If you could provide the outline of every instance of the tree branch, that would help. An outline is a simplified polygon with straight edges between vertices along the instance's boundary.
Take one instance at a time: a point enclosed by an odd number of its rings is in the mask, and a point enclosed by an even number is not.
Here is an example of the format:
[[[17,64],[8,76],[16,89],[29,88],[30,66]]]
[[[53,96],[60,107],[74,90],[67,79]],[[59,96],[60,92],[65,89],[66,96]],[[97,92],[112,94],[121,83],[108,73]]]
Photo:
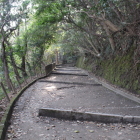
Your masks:
[[[115,25],[110,21],[102,17],[98,17],[94,15],[96,14],[93,15],[90,15],[88,12],[84,11],[80,11],[77,13],[86,13],[88,17],[99,20],[100,22],[104,22],[108,27],[111,31],[115,32],[119,30],[121,29]]]

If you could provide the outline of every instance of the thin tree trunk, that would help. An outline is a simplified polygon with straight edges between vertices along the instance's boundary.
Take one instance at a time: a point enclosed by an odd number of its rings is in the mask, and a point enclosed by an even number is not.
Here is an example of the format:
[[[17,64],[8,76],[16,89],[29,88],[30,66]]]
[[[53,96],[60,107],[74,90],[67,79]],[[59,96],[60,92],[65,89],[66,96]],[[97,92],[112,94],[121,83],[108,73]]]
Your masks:
[[[1,44],[2,48],[2,59],[4,71],[4,75],[7,83],[8,89],[11,90],[12,89],[11,84],[11,82],[9,74],[8,64],[6,54],[5,46],[4,39],[3,39]]]
[[[26,67],[26,59],[27,45],[27,35],[25,38],[25,49],[24,53],[25,53],[22,57],[21,69],[23,70],[22,75],[24,75],[26,77],[27,76]],[[26,19],[25,21],[25,32],[26,30]]]
[[[25,56],[22,57],[21,69],[23,70],[22,73],[24,76],[27,76],[26,69],[26,65]]]
[[[89,38],[85,35],[84,35],[86,39],[90,44],[94,50],[95,52],[95,54],[96,52],[98,56],[99,53],[95,46],[90,40],[91,39],[87,39]]]
[[[21,78],[17,69],[16,62],[15,64],[15,59],[14,59],[12,50],[11,49],[10,55],[11,63],[13,67],[15,75],[16,75],[19,80]]]
[[[114,52],[115,49],[115,44],[112,36],[109,30],[107,25],[103,22],[102,23],[102,24],[105,30],[109,40],[111,47]]]
[[[58,55],[58,51],[57,50],[55,51],[56,55],[56,64],[59,64]]]

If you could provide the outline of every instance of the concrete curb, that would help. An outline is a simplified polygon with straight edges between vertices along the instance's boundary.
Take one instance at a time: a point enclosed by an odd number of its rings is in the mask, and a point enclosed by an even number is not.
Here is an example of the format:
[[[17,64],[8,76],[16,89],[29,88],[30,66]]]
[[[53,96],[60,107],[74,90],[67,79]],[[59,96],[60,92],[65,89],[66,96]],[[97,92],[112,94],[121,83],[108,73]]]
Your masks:
[[[41,108],[43,109],[39,109],[39,116],[44,116],[56,118],[60,119],[71,120],[89,121],[90,121],[106,123],[140,123],[140,116],[127,116],[112,114],[97,113],[87,112],[79,112],[68,110],[64,110],[48,108]]]
[[[39,82],[43,82],[54,83],[67,84],[81,85],[85,85],[94,86],[102,86],[102,84],[95,84],[84,82],[86,83],[76,82],[66,82],[58,81],[44,80],[39,80]]]
[[[52,74],[63,75],[69,75],[82,76],[89,76],[85,74],[80,74],[68,73],[56,72],[52,72]]]
[[[55,64],[54,62],[53,67],[51,65],[52,70],[51,71],[49,69],[48,73],[46,72],[46,75],[38,78],[34,80],[23,88],[19,92],[10,102],[10,103],[7,108],[5,114],[2,119],[0,123],[0,140],[4,140],[5,138],[8,127],[10,124],[10,120],[12,115],[13,109],[15,104],[19,98],[27,88],[28,88],[32,85],[39,80],[44,78],[50,75],[54,67],[55,69]],[[47,67],[46,65],[45,69],[46,71],[46,66]]]

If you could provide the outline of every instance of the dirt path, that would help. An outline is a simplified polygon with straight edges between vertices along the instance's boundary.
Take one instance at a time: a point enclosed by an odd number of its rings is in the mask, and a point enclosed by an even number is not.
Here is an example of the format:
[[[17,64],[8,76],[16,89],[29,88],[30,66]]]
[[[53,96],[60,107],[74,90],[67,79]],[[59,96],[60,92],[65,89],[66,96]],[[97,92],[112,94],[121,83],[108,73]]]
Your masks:
[[[140,116],[140,104],[134,102],[114,93],[114,92],[107,89],[98,83],[96,83],[92,77],[86,75],[86,73],[80,69],[73,67],[61,67],[50,76],[37,82],[25,91],[16,104],[12,115],[11,124],[8,129],[8,132],[5,140],[140,140],[140,125],[136,124],[107,124],[94,122],[80,121],[73,121],[59,120],[54,118],[42,117],[38,117],[38,110],[45,107],[49,108],[58,109],[67,109],[77,111],[86,112],[90,111],[90,112],[115,114],[124,115],[129,115]]]

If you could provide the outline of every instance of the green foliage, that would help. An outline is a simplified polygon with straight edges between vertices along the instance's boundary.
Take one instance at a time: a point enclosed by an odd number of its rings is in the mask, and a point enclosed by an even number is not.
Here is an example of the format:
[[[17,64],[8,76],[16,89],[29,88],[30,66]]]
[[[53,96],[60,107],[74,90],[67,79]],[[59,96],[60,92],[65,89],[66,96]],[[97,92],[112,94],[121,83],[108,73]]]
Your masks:
[[[62,7],[61,3],[54,1],[55,2],[50,1],[52,2],[48,1],[47,3],[43,1],[40,1],[38,6],[36,6],[37,11],[36,14],[35,18],[38,20],[39,19],[38,25],[39,24],[44,24],[49,23],[53,24],[62,20],[63,16],[64,16],[62,12],[61,11]]]
[[[61,4],[53,2],[54,3],[50,4],[49,9],[45,8],[44,13],[42,12],[41,11],[38,17],[36,11],[36,15],[31,15],[35,13],[35,9],[34,11],[32,8],[33,12],[29,12],[31,11],[31,5],[29,0],[22,0],[20,2],[21,6],[19,4],[17,8],[16,2],[18,1],[13,1],[16,3],[9,3],[5,0],[4,7],[3,7],[2,3],[0,3],[1,9],[0,8],[2,16],[3,14],[3,19],[1,17],[0,20],[7,20],[6,21],[5,25],[1,21],[0,23],[0,27],[3,27],[3,24],[7,28],[3,28],[3,34],[0,33],[0,39],[2,36],[2,34],[5,38],[6,52],[7,56],[6,59],[8,63],[8,66],[10,78],[15,85],[16,86],[18,86],[18,84],[15,77],[15,73],[14,69],[15,67],[19,73],[20,77],[22,74],[23,70],[28,73],[31,72],[37,66],[41,67],[42,62],[44,58],[44,53],[51,43],[55,41],[55,37],[54,35],[57,28],[56,24],[52,26],[52,23],[55,23],[62,18],[60,13],[59,15],[60,5]],[[0,70],[0,76],[6,86],[6,84],[5,79],[3,75],[3,66],[1,65]],[[12,51],[13,60],[15,61],[14,68],[13,66],[10,55]],[[12,21],[16,24],[17,24],[15,28],[14,29],[12,24],[11,20]],[[23,82],[23,78],[21,78],[20,80],[21,84]],[[51,13],[46,16],[45,12]],[[2,61],[0,61],[0,65],[1,63],[2,64]],[[14,31],[15,32],[10,32],[10,31]],[[17,10],[16,12],[13,10]],[[14,8],[16,9],[11,9]],[[5,30],[8,29],[7,31]]]
[[[6,50],[6,54],[13,53],[13,57],[15,60],[16,66],[20,68],[23,63],[23,58],[25,58],[25,62],[24,62],[26,70],[32,69],[35,65],[39,64],[40,65],[45,57],[44,58],[44,54],[47,55],[48,62],[53,61],[56,50],[63,54],[65,58],[71,59],[76,55],[82,55],[86,54],[98,57],[100,57],[100,61],[97,65],[101,68],[97,73],[110,81],[123,87],[125,86],[129,89],[140,90],[138,87],[139,81],[136,77],[139,70],[139,63],[133,66],[133,62],[132,57],[134,58],[134,53],[138,61],[139,59],[139,55],[138,48],[136,53],[130,49],[134,42],[138,42],[139,39],[138,34],[139,30],[137,21],[139,4],[130,1],[124,0],[125,1],[117,0],[101,0],[95,1],[91,0],[87,0],[87,2],[82,1],[70,0],[46,0],[48,1],[40,0],[23,0],[10,2],[7,0],[3,0],[0,4],[0,8],[1,16],[0,21],[0,26],[2,28],[2,33],[0,33],[0,40],[3,36],[5,38]],[[81,67],[84,62],[83,68],[92,69],[91,65],[87,66],[86,63],[92,63],[88,58],[84,57],[78,61]],[[9,70],[11,78],[15,81],[13,67],[11,63],[10,56],[7,56]],[[113,27],[117,27],[120,29],[117,31],[112,31],[108,23],[107,25],[110,35],[107,33],[103,24],[104,21],[108,21]],[[111,44],[110,41],[111,37],[114,42],[114,52],[111,48]],[[0,69],[1,71],[0,75],[3,76],[3,70],[2,61],[0,62],[1,66]],[[123,80],[126,76],[128,80]],[[22,69],[18,70],[21,74]],[[123,56],[119,55],[121,54],[126,54]],[[16,2],[20,4],[15,5]],[[111,3],[114,6],[110,6]],[[17,12],[11,12],[15,10]],[[134,46],[137,48],[139,46]],[[136,80],[133,79],[134,76]]]

